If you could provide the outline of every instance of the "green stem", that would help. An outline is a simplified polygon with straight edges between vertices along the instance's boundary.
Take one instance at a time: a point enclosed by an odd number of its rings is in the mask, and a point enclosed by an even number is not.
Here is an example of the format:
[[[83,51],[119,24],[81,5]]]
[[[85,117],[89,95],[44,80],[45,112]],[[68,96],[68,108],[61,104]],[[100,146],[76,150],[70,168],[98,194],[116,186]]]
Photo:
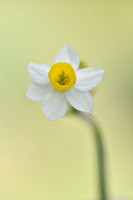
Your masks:
[[[105,179],[105,164],[104,155],[105,157],[104,152],[104,147],[102,138],[100,130],[98,126],[94,120],[94,119],[90,117],[84,113],[77,111],[75,112],[78,112],[79,116],[83,118],[84,120],[92,124],[94,136],[97,150],[98,165],[99,181],[99,186],[100,200],[107,200],[106,188]]]
[[[99,182],[100,188],[101,200],[107,200],[106,193],[105,175],[105,163],[104,156],[105,158],[104,152],[103,139],[102,141],[101,133],[98,126],[97,126],[95,122],[93,125],[93,127],[95,139],[97,150],[98,159],[99,167]]]

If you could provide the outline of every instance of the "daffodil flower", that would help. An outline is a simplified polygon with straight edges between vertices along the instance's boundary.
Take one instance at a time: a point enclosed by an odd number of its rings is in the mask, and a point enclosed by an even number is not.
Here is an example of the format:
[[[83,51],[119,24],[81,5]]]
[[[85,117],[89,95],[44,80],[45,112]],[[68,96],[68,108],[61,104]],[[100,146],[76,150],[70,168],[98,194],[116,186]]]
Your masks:
[[[74,49],[68,44],[64,45],[57,53],[55,57],[55,64],[50,68],[49,66],[41,64],[29,63],[28,68],[29,75],[30,75],[34,82],[27,88],[26,96],[34,101],[42,103],[42,110],[46,117],[50,120],[56,120],[63,116],[66,112],[67,108],[67,101],[76,109],[80,111],[86,112],[92,115],[93,105],[93,100],[91,95],[88,91],[94,88],[102,81],[104,74],[104,69],[88,67],[87,68],[79,69],[80,60],[78,55]]]

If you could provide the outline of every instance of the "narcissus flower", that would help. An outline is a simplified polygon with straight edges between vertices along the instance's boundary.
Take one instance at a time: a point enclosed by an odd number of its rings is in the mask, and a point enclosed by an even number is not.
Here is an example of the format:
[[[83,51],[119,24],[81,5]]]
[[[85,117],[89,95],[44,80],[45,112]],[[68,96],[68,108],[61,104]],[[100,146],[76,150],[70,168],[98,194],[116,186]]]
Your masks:
[[[66,112],[67,108],[67,101],[76,109],[80,111],[86,112],[92,115],[93,105],[93,100],[91,95],[88,91],[96,87],[102,80],[104,76],[104,70],[99,68],[95,68],[89,67],[78,70],[80,62],[79,57],[75,50],[68,44],[64,45],[57,53],[55,57],[55,64],[51,67],[41,64],[29,63],[28,68],[29,75],[30,75],[34,82],[27,88],[26,96],[34,101],[42,103],[42,110],[46,117],[50,120],[56,120],[63,116]]]

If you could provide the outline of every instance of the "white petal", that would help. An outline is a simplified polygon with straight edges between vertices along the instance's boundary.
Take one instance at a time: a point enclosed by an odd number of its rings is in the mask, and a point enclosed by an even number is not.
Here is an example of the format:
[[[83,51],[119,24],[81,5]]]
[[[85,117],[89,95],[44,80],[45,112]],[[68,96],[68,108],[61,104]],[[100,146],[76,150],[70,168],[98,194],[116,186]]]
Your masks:
[[[104,69],[97,68],[87,67],[89,68],[78,69],[80,70],[76,71],[77,80],[75,86],[77,88],[83,91],[87,91],[92,89],[96,87],[96,85],[100,83],[103,79],[104,75]]]
[[[64,92],[57,90],[54,87],[43,99],[42,108],[43,112],[48,119],[49,120],[56,120],[63,116],[66,112],[67,108],[67,102]]]
[[[42,102],[43,97],[46,95],[47,95],[47,94],[52,87],[51,84],[44,85],[40,85],[33,82],[34,83],[31,83],[27,90],[27,91],[25,96],[29,98],[34,101],[38,102]]]
[[[91,114],[93,109],[93,100],[91,95],[89,94],[91,93],[81,91],[73,87],[70,89],[65,91],[65,96],[66,94],[67,99],[72,106],[76,109],[80,111],[87,112]]]
[[[79,66],[80,62],[79,57],[75,50],[68,44],[65,45],[60,49],[56,55],[55,59],[55,63],[61,62],[65,62],[70,63],[75,70],[77,70]]]
[[[49,83],[48,73],[50,69],[50,67],[46,65],[41,64],[37,64],[30,62],[28,65],[28,70],[29,74],[34,81],[39,84],[43,85]]]

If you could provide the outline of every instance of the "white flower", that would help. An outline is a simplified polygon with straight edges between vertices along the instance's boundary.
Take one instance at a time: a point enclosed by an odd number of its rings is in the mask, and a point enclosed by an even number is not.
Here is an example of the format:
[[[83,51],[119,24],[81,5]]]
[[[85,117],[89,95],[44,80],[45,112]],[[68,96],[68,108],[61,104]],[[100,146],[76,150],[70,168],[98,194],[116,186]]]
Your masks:
[[[88,91],[96,87],[102,80],[104,76],[104,70],[99,68],[95,68],[89,67],[78,70],[80,62],[78,54],[75,51],[69,44],[67,44],[61,48],[56,55],[55,60],[55,64],[50,68],[49,66],[41,64],[29,63],[28,67],[28,71],[30,75],[34,82],[28,87],[26,94],[27,97],[37,102],[42,102],[42,110],[46,117],[50,120],[57,120],[66,113],[67,107],[67,101],[76,109],[91,114],[93,109],[93,101],[92,97]]]

